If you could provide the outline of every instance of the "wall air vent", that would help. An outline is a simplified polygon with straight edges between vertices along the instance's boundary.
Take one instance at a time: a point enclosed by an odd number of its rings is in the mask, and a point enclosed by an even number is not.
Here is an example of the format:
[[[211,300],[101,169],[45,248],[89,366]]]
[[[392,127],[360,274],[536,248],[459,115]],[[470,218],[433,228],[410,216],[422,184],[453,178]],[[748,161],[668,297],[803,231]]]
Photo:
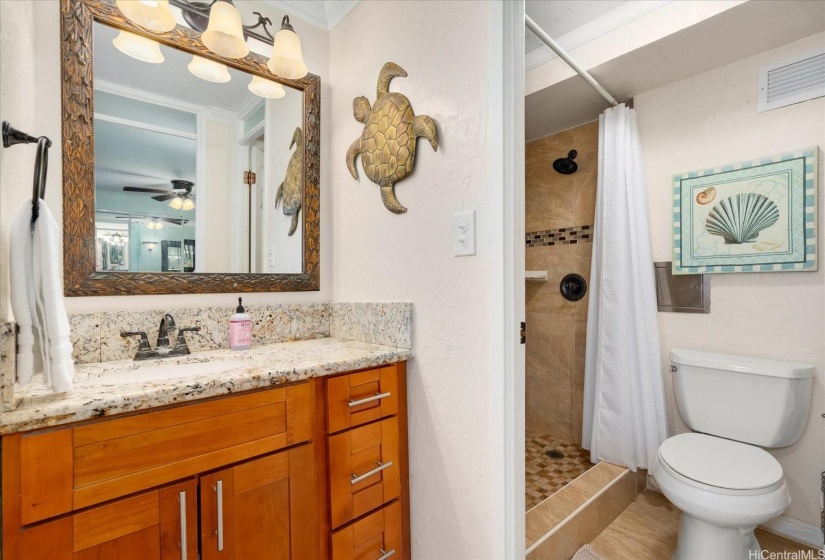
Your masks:
[[[825,96],[825,48],[821,48],[814,51],[805,53],[771,64],[760,67],[759,72],[758,113]]]

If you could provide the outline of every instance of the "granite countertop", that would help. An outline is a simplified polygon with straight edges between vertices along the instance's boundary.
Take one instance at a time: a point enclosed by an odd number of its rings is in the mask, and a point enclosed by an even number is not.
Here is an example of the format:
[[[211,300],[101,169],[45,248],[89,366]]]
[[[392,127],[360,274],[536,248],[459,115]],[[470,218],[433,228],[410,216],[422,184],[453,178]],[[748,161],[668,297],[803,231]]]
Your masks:
[[[242,351],[216,350],[201,352],[178,358],[156,359],[139,362],[128,360],[76,365],[73,390],[58,395],[36,381],[28,386],[16,386],[15,394],[21,398],[14,410],[0,414],[0,433],[5,434],[31,430],[195,400],[295,382],[310,378],[409,360],[413,355],[411,349],[331,338],[321,338],[264,345]]]

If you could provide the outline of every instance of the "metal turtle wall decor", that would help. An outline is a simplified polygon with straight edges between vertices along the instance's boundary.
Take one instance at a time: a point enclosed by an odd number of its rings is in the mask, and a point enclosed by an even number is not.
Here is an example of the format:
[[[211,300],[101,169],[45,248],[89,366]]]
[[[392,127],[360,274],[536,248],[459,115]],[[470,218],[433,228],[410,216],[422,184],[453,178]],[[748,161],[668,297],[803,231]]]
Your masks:
[[[427,139],[436,152],[438,147],[436,124],[431,117],[424,115],[415,116],[408,98],[402,94],[388,90],[390,80],[394,77],[407,77],[407,72],[395,63],[388,62],[382,67],[377,84],[377,99],[373,107],[364,95],[353,99],[354,118],[365,125],[361,136],[353,142],[346,154],[347,167],[354,178],[359,179],[354,160],[360,153],[363,171],[369,179],[380,187],[382,200],[386,208],[396,214],[406,213],[407,209],[399,203],[394,192],[394,186],[413,172],[417,137],[421,136]]]
[[[276,192],[275,209],[283,202],[283,213],[287,216],[292,216],[292,222],[288,233],[291,237],[296,231],[299,221],[299,213],[301,208],[303,195],[303,157],[304,145],[301,127],[296,127],[289,149],[298,144],[288,163],[285,178]]]

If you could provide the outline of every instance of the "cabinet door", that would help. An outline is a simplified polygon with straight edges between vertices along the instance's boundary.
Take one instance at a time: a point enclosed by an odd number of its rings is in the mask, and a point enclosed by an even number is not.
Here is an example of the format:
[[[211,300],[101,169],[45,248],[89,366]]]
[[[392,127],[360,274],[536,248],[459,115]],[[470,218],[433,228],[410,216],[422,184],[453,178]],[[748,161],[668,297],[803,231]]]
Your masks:
[[[20,531],[19,557],[28,560],[145,560],[197,560],[197,485],[194,480],[147,492]]]
[[[317,499],[315,489],[313,451],[312,445],[305,445],[258,459],[202,477],[200,485],[201,499],[201,535],[203,560],[263,560],[312,559],[318,557],[317,520]]]

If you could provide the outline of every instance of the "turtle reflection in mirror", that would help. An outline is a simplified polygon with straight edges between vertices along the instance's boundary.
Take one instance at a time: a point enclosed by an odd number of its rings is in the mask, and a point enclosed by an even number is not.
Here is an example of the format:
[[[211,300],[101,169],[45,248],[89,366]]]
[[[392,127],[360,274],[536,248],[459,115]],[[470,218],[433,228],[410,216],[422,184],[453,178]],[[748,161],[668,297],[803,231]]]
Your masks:
[[[362,134],[349,148],[346,155],[347,166],[354,179],[358,178],[354,160],[360,153],[364,172],[370,180],[379,185],[383,202],[386,208],[397,215],[408,211],[399,203],[394,194],[394,185],[408,176],[413,171],[417,137],[421,136],[427,139],[436,152],[438,147],[436,124],[432,118],[425,115],[415,116],[408,98],[402,94],[388,90],[390,80],[394,77],[407,77],[407,72],[393,62],[386,62],[380,73],[377,86],[377,99],[373,108],[364,96],[354,98],[353,107],[355,119],[365,125]]]
[[[289,149],[298,144],[289,161],[285,178],[277,190],[274,208],[278,208],[279,204],[283,201],[283,213],[287,216],[292,216],[292,222],[288,233],[289,237],[294,234],[298,225],[303,193],[303,135],[300,127],[296,127]]]

